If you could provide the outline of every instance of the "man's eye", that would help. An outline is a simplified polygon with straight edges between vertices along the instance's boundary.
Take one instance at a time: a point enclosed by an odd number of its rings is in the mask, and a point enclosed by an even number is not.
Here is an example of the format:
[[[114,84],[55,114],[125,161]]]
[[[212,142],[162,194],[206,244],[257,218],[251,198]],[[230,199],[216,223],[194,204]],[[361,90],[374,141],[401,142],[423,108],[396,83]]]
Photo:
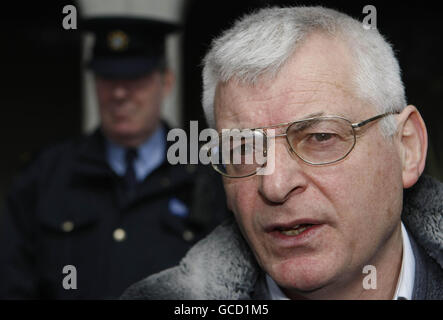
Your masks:
[[[324,142],[333,139],[335,136],[335,134],[329,133],[313,133],[308,136],[309,141],[310,140],[312,140],[312,142]]]

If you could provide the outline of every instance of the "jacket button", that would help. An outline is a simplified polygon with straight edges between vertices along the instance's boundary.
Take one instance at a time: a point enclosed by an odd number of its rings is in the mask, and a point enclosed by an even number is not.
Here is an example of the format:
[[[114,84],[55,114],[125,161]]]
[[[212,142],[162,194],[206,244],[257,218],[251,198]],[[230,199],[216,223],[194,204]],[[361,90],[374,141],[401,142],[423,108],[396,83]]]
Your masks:
[[[126,233],[124,229],[120,228],[117,228],[113,233],[113,237],[115,241],[120,242],[124,241],[126,237]]]
[[[184,240],[188,242],[192,241],[193,240],[195,236],[193,232],[189,230],[185,230],[182,235]]]
[[[74,228],[74,223],[71,221],[66,221],[62,223],[61,228],[63,231],[67,233],[72,231]]]

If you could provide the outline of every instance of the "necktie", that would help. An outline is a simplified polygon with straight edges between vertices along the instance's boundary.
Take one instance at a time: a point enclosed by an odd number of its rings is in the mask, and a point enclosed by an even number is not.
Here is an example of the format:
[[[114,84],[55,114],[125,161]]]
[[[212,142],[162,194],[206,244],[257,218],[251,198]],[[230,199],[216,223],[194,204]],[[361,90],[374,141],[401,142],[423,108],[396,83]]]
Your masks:
[[[135,188],[137,182],[136,179],[135,171],[134,166],[134,162],[137,157],[137,150],[133,148],[128,148],[130,149],[127,149],[125,154],[126,170],[124,178],[127,190],[132,192]]]

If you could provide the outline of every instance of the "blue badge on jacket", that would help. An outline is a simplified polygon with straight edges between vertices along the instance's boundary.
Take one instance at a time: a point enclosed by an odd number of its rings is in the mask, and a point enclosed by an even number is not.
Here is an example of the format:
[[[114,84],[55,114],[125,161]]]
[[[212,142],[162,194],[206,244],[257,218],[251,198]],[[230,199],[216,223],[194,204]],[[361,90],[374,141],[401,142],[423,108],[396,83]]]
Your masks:
[[[174,197],[169,200],[169,211],[174,215],[182,217],[186,217],[189,213],[189,210],[186,204],[182,201],[177,198]]]

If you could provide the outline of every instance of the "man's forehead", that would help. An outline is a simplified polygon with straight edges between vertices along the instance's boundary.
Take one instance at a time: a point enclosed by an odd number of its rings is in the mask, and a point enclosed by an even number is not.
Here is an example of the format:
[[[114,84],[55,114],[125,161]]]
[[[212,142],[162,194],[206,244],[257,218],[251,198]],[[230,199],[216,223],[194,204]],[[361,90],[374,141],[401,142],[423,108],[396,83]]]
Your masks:
[[[242,83],[235,78],[217,86],[215,101],[216,122],[230,125],[261,126],[294,120],[285,118],[289,116],[299,118],[315,112],[325,111],[329,110],[345,114],[348,110],[342,110],[344,104],[349,104],[351,100],[357,100],[354,94],[354,84],[353,80],[354,68],[353,60],[347,46],[339,40],[320,34],[314,34],[306,39],[293,55],[285,64],[274,78],[265,78],[253,85]]]
[[[261,87],[249,88],[234,84],[224,85],[217,90],[215,108],[215,115],[218,129],[225,128],[247,128],[267,126],[296,120],[324,114],[332,114],[350,117],[357,115],[360,110],[361,105],[361,101],[352,94],[344,87],[336,83],[325,81],[307,81],[303,82],[299,81],[298,85],[279,91],[274,91],[267,95]]]

